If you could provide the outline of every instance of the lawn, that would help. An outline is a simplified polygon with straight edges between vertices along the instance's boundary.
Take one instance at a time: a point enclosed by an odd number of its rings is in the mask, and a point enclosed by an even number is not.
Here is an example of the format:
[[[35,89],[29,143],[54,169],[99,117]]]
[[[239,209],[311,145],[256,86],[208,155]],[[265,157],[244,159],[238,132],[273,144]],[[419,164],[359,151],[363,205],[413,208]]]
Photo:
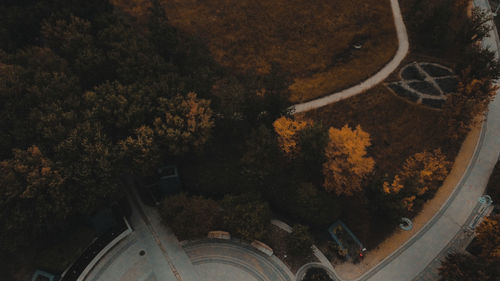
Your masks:
[[[269,73],[274,65],[278,65],[280,70],[286,73],[292,82],[290,86],[290,101],[295,103],[310,100],[354,85],[367,78],[383,67],[393,56],[397,48],[397,39],[389,0],[353,0],[349,1],[337,0],[277,0],[273,1],[253,0],[161,0],[172,25],[185,32],[201,39],[206,43],[216,61],[226,68],[239,73],[254,73],[261,75]],[[140,18],[144,18],[149,2],[142,0],[111,0],[114,5]],[[354,43],[362,43],[362,49],[353,48]]]
[[[394,95],[382,84],[373,89],[349,99],[306,113],[305,117],[322,122],[326,126],[333,126],[338,128],[346,124],[352,126],[361,125],[362,129],[370,134],[372,143],[369,154],[375,159],[377,170],[381,172],[387,172],[396,171],[409,156],[422,151],[440,148],[447,154],[448,158],[453,160],[460,146],[461,141],[451,142],[446,134],[445,125],[440,122],[441,111],[439,111],[412,104]]]

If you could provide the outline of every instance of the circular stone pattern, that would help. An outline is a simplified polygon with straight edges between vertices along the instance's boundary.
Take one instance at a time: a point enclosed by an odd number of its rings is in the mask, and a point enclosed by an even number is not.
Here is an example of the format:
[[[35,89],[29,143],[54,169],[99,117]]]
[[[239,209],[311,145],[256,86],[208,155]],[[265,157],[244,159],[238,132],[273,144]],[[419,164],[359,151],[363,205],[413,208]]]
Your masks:
[[[276,260],[261,253],[249,246],[229,241],[223,241],[215,240],[207,240],[191,242],[183,246],[183,247],[202,280],[201,281],[278,281],[293,281],[283,267],[284,265],[276,262]]]
[[[401,81],[390,83],[387,85],[394,93],[415,103],[425,105],[436,108],[441,108],[446,100],[446,95],[456,91],[458,82],[457,77],[452,70],[444,66],[438,64],[425,62],[414,62],[405,66],[401,69],[399,74]]]

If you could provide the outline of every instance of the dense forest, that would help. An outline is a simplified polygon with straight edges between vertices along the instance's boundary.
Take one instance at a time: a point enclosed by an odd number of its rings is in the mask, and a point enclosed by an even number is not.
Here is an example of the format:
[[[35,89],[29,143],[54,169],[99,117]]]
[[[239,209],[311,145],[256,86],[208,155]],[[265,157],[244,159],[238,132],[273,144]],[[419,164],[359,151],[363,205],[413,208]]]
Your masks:
[[[9,1],[1,3],[0,36],[0,127],[1,185],[0,216],[1,247],[13,250],[25,243],[63,229],[68,220],[91,214],[100,208],[119,198],[120,178],[126,175],[148,176],[162,163],[180,161],[203,150],[207,143],[233,142],[232,137],[245,138],[245,132],[252,127],[268,123],[287,108],[286,98],[282,98],[282,87],[273,76],[242,79],[226,73],[213,62],[201,43],[173,29],[156,1],[150,10],[147,22],[139,22],[115,9],[106,1],[47,1]],[[254,95],[256,89],[267,92],[263,97]]]

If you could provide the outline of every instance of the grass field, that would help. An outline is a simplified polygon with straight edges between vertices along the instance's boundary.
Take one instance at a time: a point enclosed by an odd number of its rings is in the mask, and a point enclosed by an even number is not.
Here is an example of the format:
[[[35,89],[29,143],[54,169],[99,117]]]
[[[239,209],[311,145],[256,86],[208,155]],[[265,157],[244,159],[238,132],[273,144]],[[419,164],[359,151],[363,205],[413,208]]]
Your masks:
[[[203,40],[207,45],[215,59],[226,68],[239,73],[253,72],[259,74],[269,73],[273,64],[278,64],[293,82],[290,86],[290,101],[295,102],[306,101],[354,85],[367,78],[385,65],[393,56],[397,48],[397,42],[389,0],[285,0],[266,1],[262,0],[161,0],[163,5],[172,24],[179,29]],[[148,0],[111,0],[116,6],[138,17],[144,17],[150,5]],[[351,46],[356,42],[362,43],[362,48],[358,51]]]

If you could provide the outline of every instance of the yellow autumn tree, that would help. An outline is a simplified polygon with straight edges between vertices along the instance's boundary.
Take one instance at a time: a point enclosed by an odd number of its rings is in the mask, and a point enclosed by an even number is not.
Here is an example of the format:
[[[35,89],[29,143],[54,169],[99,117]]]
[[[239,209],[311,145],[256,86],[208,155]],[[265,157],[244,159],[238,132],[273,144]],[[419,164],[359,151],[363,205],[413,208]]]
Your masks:
[[[374,159],[370,157],[366,157],[367,152],[366,150],[371,144],[370,137],[368,133],[362,130],[359,124],[354,131],[346,125],[340,129],[332,128],[329,129],[329,142],[325,150],[326,161],[323,165],[323,173],[325,178],[324,183],[324,188],[328,191],[333,191],[338,195],[346,195],[350,196],[361,190],[362,181],[367,175],[373,171],[375,163]]]
[[[298,133],[302,130],[311,125],[311,121],[296,120],[289,118],[283,116],[274,121],[273,125],[274,129],[278,136],[278,141],[281,148],[286,154],[290,154],[297,151]]]
[[[446,157],[439,148],[431,152],[427,151],[415,154],[405,161],[400,176],[403,180],[412,179],[416,181],[416,186],[417,196],[421,196],[429,191],[433,191],[437,189],[447,176],[451,162],[447,161]]]
[[[439,148],[431,152],[427,151],[414,154],[405,161],[401,170],[394,178],[392,183],[384,182],[382,188],[385,194],[397,194],[401,192],[402,200],[402,205],[409,211],[413,210],[415,200],[422,197],[431,191],[435,191],[441,184],[448,174],[451,162],[447,161],[446,157]]]
[[[387,194],[395,194],[399,193],[400,190],[404,188],[404,185],[402,184],[401,179],[397,174],[392,182],[393,183],[384,182],[383,185],[383,191]]]

